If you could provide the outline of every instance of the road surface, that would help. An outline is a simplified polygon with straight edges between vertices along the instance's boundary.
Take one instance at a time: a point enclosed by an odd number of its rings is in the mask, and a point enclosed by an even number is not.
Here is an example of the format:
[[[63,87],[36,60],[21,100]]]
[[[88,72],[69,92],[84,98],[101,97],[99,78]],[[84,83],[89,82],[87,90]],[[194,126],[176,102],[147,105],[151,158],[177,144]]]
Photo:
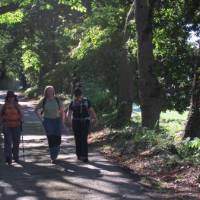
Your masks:
[[[98,152],[90,151],[89,155],[90,163],[84,163],[77,161],[74,151],[74,142],[72,134],[63,135],[62,140],[62,146],[58,164],[51,164],[48,152],[47,143],[44,130],[41,124],[38,120],[33,111],[36,101],[26,101],[21,98],[20,103],[23,107],[24,111],[25,119],[23,131],[23,137],[24,141],[23,145],[21,143],[20,157],[21,163],[19,164],[13,163],[13,166],[8,166],[3,162],[2,153],[2,148],[1,146],[0,169],[0,199],[3,200],[89,200],[150,200],[150,198],[142,187],[135,181],[133,176],[121,168],[102,157]],[[6,92],[0,92],[0,103],[2,103]],[[23,158],[23,153],[22,149],[24,144],[24,150],[25,158]]]

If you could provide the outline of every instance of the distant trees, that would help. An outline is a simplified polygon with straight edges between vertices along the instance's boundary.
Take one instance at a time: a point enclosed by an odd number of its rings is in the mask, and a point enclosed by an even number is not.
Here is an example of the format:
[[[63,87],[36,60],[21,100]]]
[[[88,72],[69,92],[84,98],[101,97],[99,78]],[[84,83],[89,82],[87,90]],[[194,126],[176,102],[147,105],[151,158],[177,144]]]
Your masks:
[[[189,105],[193,75],[195,71],[193,66],[197,59],[194,47],[188,44],[187,40],[191,30],[198,30],[199,24],[199,16],[197,10],[199,6],[199,1],[147,0],[132,0],[128,1],[116,0],[103,0],[99,1],[91,0],[69,0],[11,1],[1,0],[0,8],[0,77],[8,76],[20,79],[24,88],[29,87],[39,91],[47,84],[53,84],[58,91],[70,93],[70,87],[73,75],[77,74],[84,86],[83,89],[92,100],[99,111],[107,114],[114,113],[117,126],[123,126],[130,122],[132,111],[132,104],[136,103],[141,106],[142,120],[142,126],[153,128],[159,125],[160,112],[169,109],[174,109],[182,113]],[[124,35],[124,25],[126,21],[126,30]]]

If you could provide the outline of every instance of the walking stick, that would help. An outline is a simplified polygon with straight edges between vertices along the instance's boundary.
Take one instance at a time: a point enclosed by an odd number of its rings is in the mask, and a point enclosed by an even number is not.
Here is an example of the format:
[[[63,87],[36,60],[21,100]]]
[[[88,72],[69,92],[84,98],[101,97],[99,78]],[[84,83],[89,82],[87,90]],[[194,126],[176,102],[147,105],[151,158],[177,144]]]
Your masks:
[[[24,147],[24,143],[23,132],[23,123],[22,121],[20,126],[21,132],[21,137],[22,147],[23,157],[23,161],[25,161]]]

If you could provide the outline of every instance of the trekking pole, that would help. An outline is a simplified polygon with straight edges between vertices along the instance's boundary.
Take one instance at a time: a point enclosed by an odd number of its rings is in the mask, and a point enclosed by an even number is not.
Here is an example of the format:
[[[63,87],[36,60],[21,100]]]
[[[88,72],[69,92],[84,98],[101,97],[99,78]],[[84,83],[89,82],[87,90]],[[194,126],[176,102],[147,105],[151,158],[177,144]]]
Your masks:
[[[22,153],[23,157],[23,161],[25,161],[25,157],[24,148],[24,143],[23,130],[23,126],[22,121],[20,126],[21,130],[21,139],[22,145],[22,149],[23,155]]]

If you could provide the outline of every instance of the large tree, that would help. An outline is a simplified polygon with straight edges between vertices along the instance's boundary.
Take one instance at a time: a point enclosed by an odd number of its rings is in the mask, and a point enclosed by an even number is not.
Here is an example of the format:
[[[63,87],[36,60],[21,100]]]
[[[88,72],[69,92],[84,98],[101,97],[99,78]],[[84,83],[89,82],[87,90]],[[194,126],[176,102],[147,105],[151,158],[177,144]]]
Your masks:
[[[199,59],[200,61],[200,55],[196,57],[198,58],[194,64],[196,63],[196,68],[193,81],[192,90],[191,104],[190,107],[188,118],[185,128],[185,132],[184,136],[186,137],[190,137],[192,139],[196,137],[200,137],[200,64]],[[200,54],[200,52],[198,53]]]
[[[199,49],[196,54],[197,54],[192,67],[194,68],[194,75],[192,88],[192,92],[191,103],[187,122],[185,128],[185,137],[189,137],[192,139],[196,137],[200,137],[200,60],[200,39],[198,42],[198,47]],[[200,1],[196,0],[190,1],[192,0],[185,0],[186,12],[186,22],[188,23],[189,29],[190,30],[195,31],[197,35],[200,35],[200,25],[199,27],[200,21],[200,17],[199,13],[200,5]]]
[[[117,126],[123,126],[127,124],[130,121],[132,112],[133,98],[133,86],[134,72],[135,66],[132,66],[133,63],[131,63],[130,58],[128,47],[129,34],[127,30],[129,23],[134,17],[134,1],[131,5],[131,6],[127,15],[123,32],[121,41],[122,39],[122,44],[120,50],[120,58],[118,80],[118,109],[117,122]]]
[[[154,128],[159,122],[159,119],[162,106],[161,95],[161,88],[155,74],[155,62],[153,52],[153,42],[152,44],[153,34],[152,25],[153,21],[154,1],[148,0],[136,0],[135,3],[136,8],[135,9],[136,28],[138,36],[138,56],[139,78],[139,89],[141,106],[142,116],[142,126],[150,128]]]

